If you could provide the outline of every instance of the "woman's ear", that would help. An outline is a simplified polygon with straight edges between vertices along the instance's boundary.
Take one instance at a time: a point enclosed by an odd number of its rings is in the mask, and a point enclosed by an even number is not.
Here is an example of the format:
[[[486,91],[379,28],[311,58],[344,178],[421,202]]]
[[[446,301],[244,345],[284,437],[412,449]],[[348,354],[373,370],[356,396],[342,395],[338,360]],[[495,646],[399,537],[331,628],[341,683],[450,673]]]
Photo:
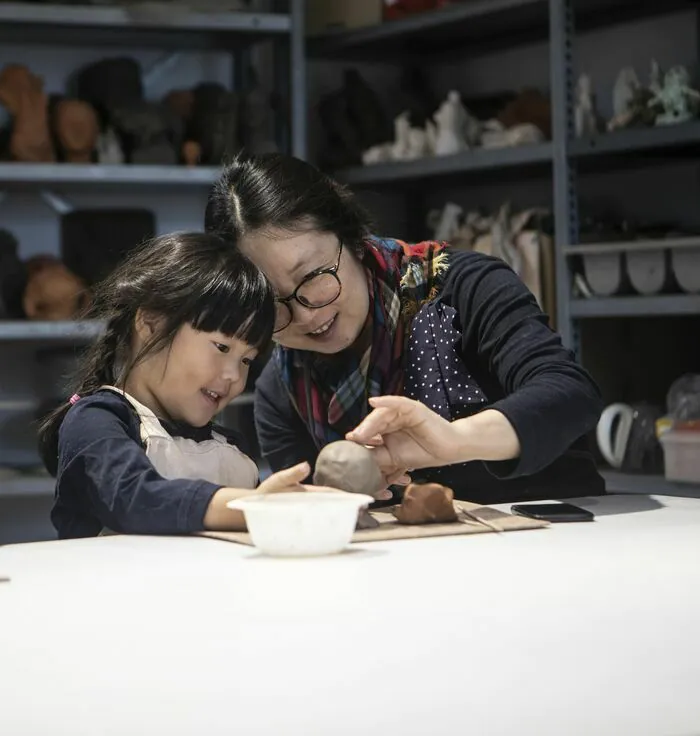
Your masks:
[[[135,318],[135,330],[136,334],[144,344],[153,339],[158,332],[161,320],[161,318],[142,309],[138,309]]]

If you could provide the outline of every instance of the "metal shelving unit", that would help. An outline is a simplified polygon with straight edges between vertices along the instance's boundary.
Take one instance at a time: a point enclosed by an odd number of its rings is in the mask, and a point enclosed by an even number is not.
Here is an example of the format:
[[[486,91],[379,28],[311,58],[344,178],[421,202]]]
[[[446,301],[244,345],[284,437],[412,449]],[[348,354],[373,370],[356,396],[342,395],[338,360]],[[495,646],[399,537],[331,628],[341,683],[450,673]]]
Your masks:
[[[573,50],[575,33],[637,19],[685,10],[698,10],[698,0],[673,0],[665,4],[654,0],[471,0],[408,18],[358,30],[333,32],[309,40],[310,57],[370,61],[412,61],[429,64],[439,56],[441,60],[475,56],[498,48],[545,39],[549,41],[549,87],[552,109],[552,139],[548,144],[496,151],[476,150],[451,157],[357,167],[333,173],[341,182],[358,187],[406,187],[411,210],[419,210],[423,202],[420,188],[410,186],[423,180],[461,181],[473,173],[507,170],[517,175],[551,175],[555,232],[555,264],[557,307],[557,325],[566,345],[580,353],[579,320],[594,318],[700,314],[700,295],[686,294],[581,299],[573,297],[571,259],[596,245],[579,245],[578,188],[577,172],[584,169],[598,170],[653,162],[700,152],[700,121],[665,127],[623,130],[577,140],[574,130],[574,67]],[[661,493],[670,486],[657,477],[648,482]],[[670,241],[647,244],[649,249],[671,247]],[[632,244],[609,244],[624,251]]]
[[[165,15],[135,4],[119,7],[11,2],[0,2],[0,42],[56,48],[105,48],[105,57],[132,47],[160,52],[153,68],[144,71],[145,81],[164,72],[184,52],[220,52],[231,56],[234,91],[244,91],[253,47],[262,42],[270,43],[273,83],[276,95],[286,106],[286,113],[276,120],[277,144],[282,150],[306,159],[307,147],[306,57],[304,0],[273,0],[274,12],[232,12],[192,13],[174,8]],[[218,168],[126,164],[121,166],[7,163],[0,163],[0,199],[9,208],[13,194],[34,194],[59,213],[70,209],[70,194],[97,193],[104,205],[121,192],[137,191],[144,201],[157,193],[182,191],[198,195],[218,179]],[[28,352],[40,359],[55,352],[68,354],[95,339],[105,327],[101,322],[88,321],[42,322],[20,320],[0,322],[0,350],[23,356]],[[0,481],[0,497],[47,495],[53,491],[53,478],[20,476]],[[14,412],[32,413],[34,399],[0,402],[3,422]],[[242,394],[231,405],[248,413],[252,398],[250,394]],[[32,450],[19,452],[18,464],[32,461]]]
[[[215,167],[195,167],[124,164],[126,165],[50,164],[0,163],[0,187],[44,187],[60,185],[95,187],[95,185],[121,187],[125,185],[139,186],[194,187],[209,186],[215,182],[219,172]]]
[[[696,498],[700,498],[700,484],[690,483],[683,483],[667,480],[664,476],[635,474],[611,470],[605,470],[601,472],[605,479],[609,491],[616,493],[630,493],[663,495]]]
[[[236,78],[250,46],[261,41],[274,41],[275,68],[285,70],[285,74],[276,74],[276,81],[282,84],[289,100],[290,123],[287,150],[298,157],[306,158],[306,79],[303,0],[289,0],[289,12],[252,13],[240,12],[196,13],[174,10],[166,16],[138,7],[105,7],[58,4],[0,3],[0,41],[15,42],[21,33],[22,43],[55,46],[137,45],[177,53],[186,50],[217,50],[231,53]],[[104,166],[100,165],[0,163],[0,196],[15,190],[35,191],[51,203],[61,204],[61,198],[53,190],[87,188],[103,192],[105,197],[126,187],[169,189],[208,187],[217,179],[218,169],[210,167],[139,165]],[[23,342],[35,344],[89,340],[98,334],[100,327],[83,322],[18,322],[0,322],[0,341]]]
[[[508,169],[518,174],[551,172],[555,221],[557,301],[557,325],[566,344],[578,351],[577,319],[587,317],[694,314],[698,311],[698,296],[681,294],[584,300],[573,298],[569,257],[579,251],[575,246],[579,241],[577,172],[580,167],[621,166],[700,151],[700,121],[670,126],[624,130],[576,140],[573,123],[573,57],[574,25],[583,31],[633,19],[698,8],[698,0],[675,0],[664,4],[649,0],[472,0],[395,21],[350,31],[331,32],[309,40],[310,57],[376,60],[434,57],[477,55],[486,50],[523,41],[531,42],[541,36],[549,39],[550,91],[552,106],[552,141],[546,144],[499,150],[479,149],[448,157],[354,167],[332,173],[344,183],[360,187],[409,187],[420,180],[462,178],[471,174]]]
[[[552,162],[552,147],[548,142],[519,147],[489,150],[479,149],[449,156],[425,158],[413,161],[379,164],[355,167],[338,172],[336,178],[344,183],[360,186],[385,184],[390,185],[411,184],[420,180],[453,176],[463,176],[498,169],[533,166],[546,169]]]
[[[0,321],[0,342],[9,342],[36,343],[43,345],[50,343],[75,343],[88,342],[96,338],[104,329],[104,324],[98,321],[85,320],[79,321],[36,321],[13,320],[9,321]]]
[[[594,157],[617,155],[626,155],[657,151],[666,152],[675,152],[675,149],[700,148],[700,122],[694,121],[682,124],[650,128],[644,128],[615,131],[602,135],[573,140],[570,145],[570,153],[573,158],[588,159]]]
[[[700,314],[700,295],[686,294],[670,294],[654,296],[628,296],[572,299],[571,304],[571,317],[577,319],[588,318],[628,317],[686,315],[695,315]]]

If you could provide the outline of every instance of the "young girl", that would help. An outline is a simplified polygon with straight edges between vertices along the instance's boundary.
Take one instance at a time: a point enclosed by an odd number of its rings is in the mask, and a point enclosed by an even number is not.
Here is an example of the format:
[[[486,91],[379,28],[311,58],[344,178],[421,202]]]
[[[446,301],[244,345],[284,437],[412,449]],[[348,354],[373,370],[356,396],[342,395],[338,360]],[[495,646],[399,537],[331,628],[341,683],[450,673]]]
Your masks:
[[[45,464],[57,481],[52,520],[60,538],[95,536],[104,531],[147,534],[189,533],[209,529],[243,529],[243,514],[226,508],[227,501],[255,492],[259,474],[253,461],[238,449],[233,433],[211,423],[216,414],[244,390],[250,364],[271,338],[275,314],[274,295],[266,279],[253,264],[216,236],[201,234],[175,234],[158,238],[135,251],[97,291],[91,316],[106,320],[106,331],[91,349],[71,400],[47,418],[40,430],[40,445]],[[256,491],[306,490],[300,483],[309,473],[309,465],[305,462],[270,476]]]

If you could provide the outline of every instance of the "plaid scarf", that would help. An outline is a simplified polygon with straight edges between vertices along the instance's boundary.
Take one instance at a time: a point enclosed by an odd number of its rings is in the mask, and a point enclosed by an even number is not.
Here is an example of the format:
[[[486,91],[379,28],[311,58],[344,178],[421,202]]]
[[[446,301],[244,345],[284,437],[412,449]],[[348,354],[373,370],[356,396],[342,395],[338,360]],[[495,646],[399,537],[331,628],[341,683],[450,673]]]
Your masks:
[[[400,394],[402,389],[404,348],[411,320],[422,304],[435,298],[440,290],[440,277],[447,269],[447,254],[442,252],[445,244],[429,241],[413,245],[398,240],[373,237],[368,240],[363,263],[368,279],[370,304],[368,318],[372,333],[371,343],[362,355],[350,350],[343,353],[341,366],[332,357],[277,346],[273,354],[280,376],[299,414],[309,429],[318,447],[341,439],[365,417],[369,410],[368,398],[372,396]]]

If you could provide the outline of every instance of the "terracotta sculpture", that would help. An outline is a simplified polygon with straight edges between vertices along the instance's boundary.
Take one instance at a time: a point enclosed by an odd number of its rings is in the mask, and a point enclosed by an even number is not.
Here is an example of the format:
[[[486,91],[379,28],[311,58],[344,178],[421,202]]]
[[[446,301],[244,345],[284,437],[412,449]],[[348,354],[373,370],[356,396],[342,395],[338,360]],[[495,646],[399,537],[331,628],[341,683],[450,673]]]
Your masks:
[[[54,129],[64,160],[70,163],[91,163],[98,141],[100,132],[98,119],[96,111],[89,103],[75,99],[63,99],[57,103],[54,112]]]
[[[89,304],[89,296],[83,281],[66,268],[64,264],[50,256],[37,256],[27,261],[28,280],[23,297],[23,308],[28,320],[69,320],[74,318]]]
[[[384,479],[370,449],[356,443],[344,440],[331,443],[325,446],[318,455],[313,479],[315,484],[328,486],[349,492],[367,494],[373,496],[385,487]],[[367,509],[362,509],[358,518],[358,528],[364,529],[377,527],[379,523],[371,516]]]
[[[185,165],[192,167],[197,166],[200,161],[202,153],[201,145],[195,141],[190,140],[184,142],[182,149],[182,155]]]
[[[51,139],[48,117],[48,99],[43,87],[43,80],[34,74],[25,66],[12,64],[4,67],[0,75],[0,102],[8,109],[13,119],[9,149],[13,160],[25,162],[55,162],[55,154]]]
[[[458,518],[454,505],[454,495],[451,488],[436,483],[418,484],[411,483],[406,487],[402,503],[394,509],[394,515],[399,523],[408,525],[435,523],[449,523],[456,522]]]

